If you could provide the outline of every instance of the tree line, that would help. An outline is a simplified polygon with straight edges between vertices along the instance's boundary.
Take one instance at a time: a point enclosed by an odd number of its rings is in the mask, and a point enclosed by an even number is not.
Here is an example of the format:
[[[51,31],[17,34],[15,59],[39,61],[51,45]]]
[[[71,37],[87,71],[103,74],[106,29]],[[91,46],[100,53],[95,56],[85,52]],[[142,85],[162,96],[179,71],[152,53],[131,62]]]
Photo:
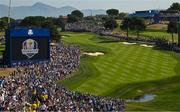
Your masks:
[[[63,16],[61,16],[57,18],[50,17],[34,16],[27,17],[22,20],[21,23],[18,24],[18,26],[23,27],[36,27],[49,28],[51,32],[51,34],[54,40],[59,40],[59,33],[58,28],[61,28],[62,32],[63,30],[64,32],[66,23],[72,23],[81,21],[84,19],[88,19],[88,17],[84,17],[84,15],[81,11],[77,10],[75,10],[70,13],[72,14],[68,14],[66,19],[63,18]],[[102,22],[105,28],[111,30],[118,27],[118,24],[116,20],[119,19],[123,20],[121,25],[120,26],[121,29],[127,32],[127,38],[129,35],[129,30],[138,32],[137,33],[138,38],[140,32],[145,30],[146,28],[145,19],[138,17],[128,17],[128,15],[127,13],[119,12],[119,10],[115,9],[108,9],[106,12],[107,16],[105,16],[102,20]],[[174,42],[174,33],[177,33],[178,28],[178,24],[177,21],[170,21],[168,25],[168,27],[167,32],[172,34],[172,42]],[[8,22],[8,18],[6,17],[2,17],[4,18],[0,18],[0,30],[6,29],[8,25],[7,20]],[[180,4],[178,3],[174,3],[166,10],[179,10],[180,12]],[[11,18],[12,24],[15,20]]]

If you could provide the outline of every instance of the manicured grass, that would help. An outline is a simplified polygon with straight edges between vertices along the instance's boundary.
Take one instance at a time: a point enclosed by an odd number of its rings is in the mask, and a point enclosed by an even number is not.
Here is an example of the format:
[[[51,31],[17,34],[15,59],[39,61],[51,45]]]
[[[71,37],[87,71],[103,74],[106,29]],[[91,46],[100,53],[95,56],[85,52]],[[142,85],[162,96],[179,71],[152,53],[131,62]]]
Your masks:
[[[133,98],[148,93],[153,93],[157,95],[155,99],[149,102],[143,103],[127,103],[127,110],[145,110],[154,111],[152,110],[161,111],[169,110],[172,111],[180,111],[180,80],[180,69],[180,54],[175,53],[171,51],[167,51],[156,48],[146,48],[139,45],[123,45],[122,42],[115,41],[109,38],[105,39],[100,36],[90,33],[73,33],[67,32],[61,34],[65,36],[62,39],[64,42],[77,44],[81,46],[82,50],[91,52],[98,51],[105,52],[104,56],[93,57],[87,56],[82,56],[80,65],[79,70],[75,73],[73,77],[64,80],[59,82],[71,90],[86,93],[90,93],[95,95],[116,97],[123,98]]]
[[[154,25],[147,26],[146,30],[142,32],[140,32],[140,36],[146,37],[149,38],[153,37],[160,38],[164,38],[170,41],[171,43],[172,39],[172,35],[166,31],[167,29],[167,25],[153,24]],[[126,35],[126,31],[122,31],[120,28],[120,24],[121,24],[119,21],[118,27],[113,30],[114,32],[118,32],[119,33],[120,31],[121,35],[127,36]],[[134,36],[138,35],[137,34],[136,31],[129,31],[129,35]],[[178,42],[178,34],[176,34],[178,33],[174,34],[174,38],[175,42]],[[161,27],[159,28],[154,28],[156,27]]]
[[[151,38],[163,38],[169,40],[171,43],[172,39],[172,34],[170,33],[168,33],[164,30],[149,29],[144,30],[146,31],[140,32],[140,34],[139,35],[144,37]],[[178,35],[176,32],[174,35],[174,41],[177,42],[178,42]],[[132,36],[136,36],[137,35],[136,31],[130,31],[130,35]]]
[[[158,31],[154,30],[147,30],[145,31],[140,33],[141,36],[149,37],[153,37],[164,38],[170,41],[172,41],[172,36],[170,33],[166,33],[168,32],[161,30],[163,31],[158,30],[160,31],[156,30]],[[178,34],[174,34],[175,43],[176,42],[178,42]]]
[[[148,25],[147,28],[147,29],[151,29],[162,30],[167,30],[168,24],[150,24],[152,25]]]

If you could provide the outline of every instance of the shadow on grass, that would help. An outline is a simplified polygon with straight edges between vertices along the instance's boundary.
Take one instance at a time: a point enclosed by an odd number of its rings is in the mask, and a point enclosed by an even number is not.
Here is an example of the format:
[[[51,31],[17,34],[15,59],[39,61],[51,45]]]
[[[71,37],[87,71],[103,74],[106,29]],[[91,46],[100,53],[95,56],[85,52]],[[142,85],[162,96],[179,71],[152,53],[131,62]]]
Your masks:
[[[74,90],[85,82],[92,78],[92,77],[96,77],[100,75],[98,74],[100,74],[98,70],[94,65],[94,64],[90,62],[93,62],[98,59],[94,57],[88,57],[84,56],[82,57],[81,58],[81,63],[79,67],[77,72],[73,73],[72,77],[59,81],[58,83],[65,86],[67,89]],[[71,84],[74,83],[73,85]]]
[[[172,47],[164,46],[157,46],[153,47],[153,50],[165,51],[177,53],[180,53],[180,50],[176,50]]]

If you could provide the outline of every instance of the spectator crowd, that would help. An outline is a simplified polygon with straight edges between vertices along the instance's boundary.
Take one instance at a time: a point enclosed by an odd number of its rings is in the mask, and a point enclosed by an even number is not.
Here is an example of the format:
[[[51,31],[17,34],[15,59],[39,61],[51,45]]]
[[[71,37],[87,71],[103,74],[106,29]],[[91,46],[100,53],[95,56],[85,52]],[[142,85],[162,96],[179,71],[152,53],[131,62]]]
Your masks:
[[[138,36],[140,37],[135,36],[131,36],[133,35],[127,37],[127,35],[126,37],[123,33],[117,32],[113,32],[112,30],[108,29],[106,29],[102,24],[104,23],[93,21],[95,22],[90,22],[86,20],[85,22],[85,20],[83,21],[72,23],[70,23],[66,24],[65,30],[67,31],[78,32],[91,32],[95,33],[99,35],[106,36],[110,36],[114,37],[119,40],[126,41],[137,41],[146,42],[152,44],[163,46],[169,46],[170,43],[169,43],[167,39],[164,38],[152,37]]]
[[[68,77],[71,73],[76,71],[77,68],[80,63],[80,49],[78,46],[72,45],[56,44],[51,47],[51,58],[49,62],[45,62],[37,64],[25,65],[20,65],[20,64],[16,67],[16,71],[7,76],[0,76],[0,111],[35,111],[33,112],[40,111],[118,111],[125,112],[125,105],[124,100],[120,99],[116,99],[107,97],[101,97],[75,92],[70,91],[66,89],[61,85],[57,83],[58,81]]]
[[[66,32],[67,31],[78,32],[96,32],[101,30],[105,28],[103,26],[101,21],[100,23],[98,20],[96,21],[85,20],[81,21],[72,23],[67,23],[65,27]]]

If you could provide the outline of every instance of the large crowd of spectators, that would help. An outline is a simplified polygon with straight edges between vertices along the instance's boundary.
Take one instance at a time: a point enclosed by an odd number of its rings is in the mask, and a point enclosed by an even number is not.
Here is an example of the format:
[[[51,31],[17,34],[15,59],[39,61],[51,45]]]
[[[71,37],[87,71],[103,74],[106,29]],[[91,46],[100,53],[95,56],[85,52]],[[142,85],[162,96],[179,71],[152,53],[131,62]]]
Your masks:
[[[104,36],[111,36],[117,38],[118,40],[129,41],[138,41],[145,42],[158,45],[164,46],[168,46],[170,44],[167,39],[163,38],[156,37],[152,37],[138,36],[140,37],[134,36],[128,36],[128,37],[123,34],[119,32],[113,32],[112,30],[106,29],[105,28],[102,24],[101,22],[97,22],[95,21],[93,22],[97,24],[92,24],[92,23],[86,20],[87,21],[82,21],[73,23],[69,23],[67,24],[65,29],[66,31],[79,32],[91,32]]]
[[[50,62],[44,62],[40,64],[33,64],[29,65],[17,66],[17,70],[7,76],[0,76],[0,111],[118,111],[125,112],[125,102],[121,99],[116,99],[105,97],[100,97],[76,92],[72,92],[66,89],[61,85],[57,84],[58,81],[63,79],[69,76],[72,72],[76,71],[77,68],[80,62],[80,47],[73,45],[69,45],[58,44],[51,46],[51,57]]]
[[[128,37],[123,35],[120,33],[115,33],[110,30],[103,30],[96,32],[96,33],[103,36],[110,36],[114,37],[119,40],[128,41],[136,41],[137,43],[137,41],[150,43],[152,44],[159,45],[163,45],[161,46],[165,45],[169,45],[170,44],[168,40],[164,38],[154,37],[150,37],[138,36],[140,37],[134,36],[128,36]]]
[[[67,31],[78,32],[96,32],[103,29],[104,31],[104,25],[103,27],[102,22],[96,21],[85,20],[81,21],[72,23],[67,23],[65,27],[66,32]]]

